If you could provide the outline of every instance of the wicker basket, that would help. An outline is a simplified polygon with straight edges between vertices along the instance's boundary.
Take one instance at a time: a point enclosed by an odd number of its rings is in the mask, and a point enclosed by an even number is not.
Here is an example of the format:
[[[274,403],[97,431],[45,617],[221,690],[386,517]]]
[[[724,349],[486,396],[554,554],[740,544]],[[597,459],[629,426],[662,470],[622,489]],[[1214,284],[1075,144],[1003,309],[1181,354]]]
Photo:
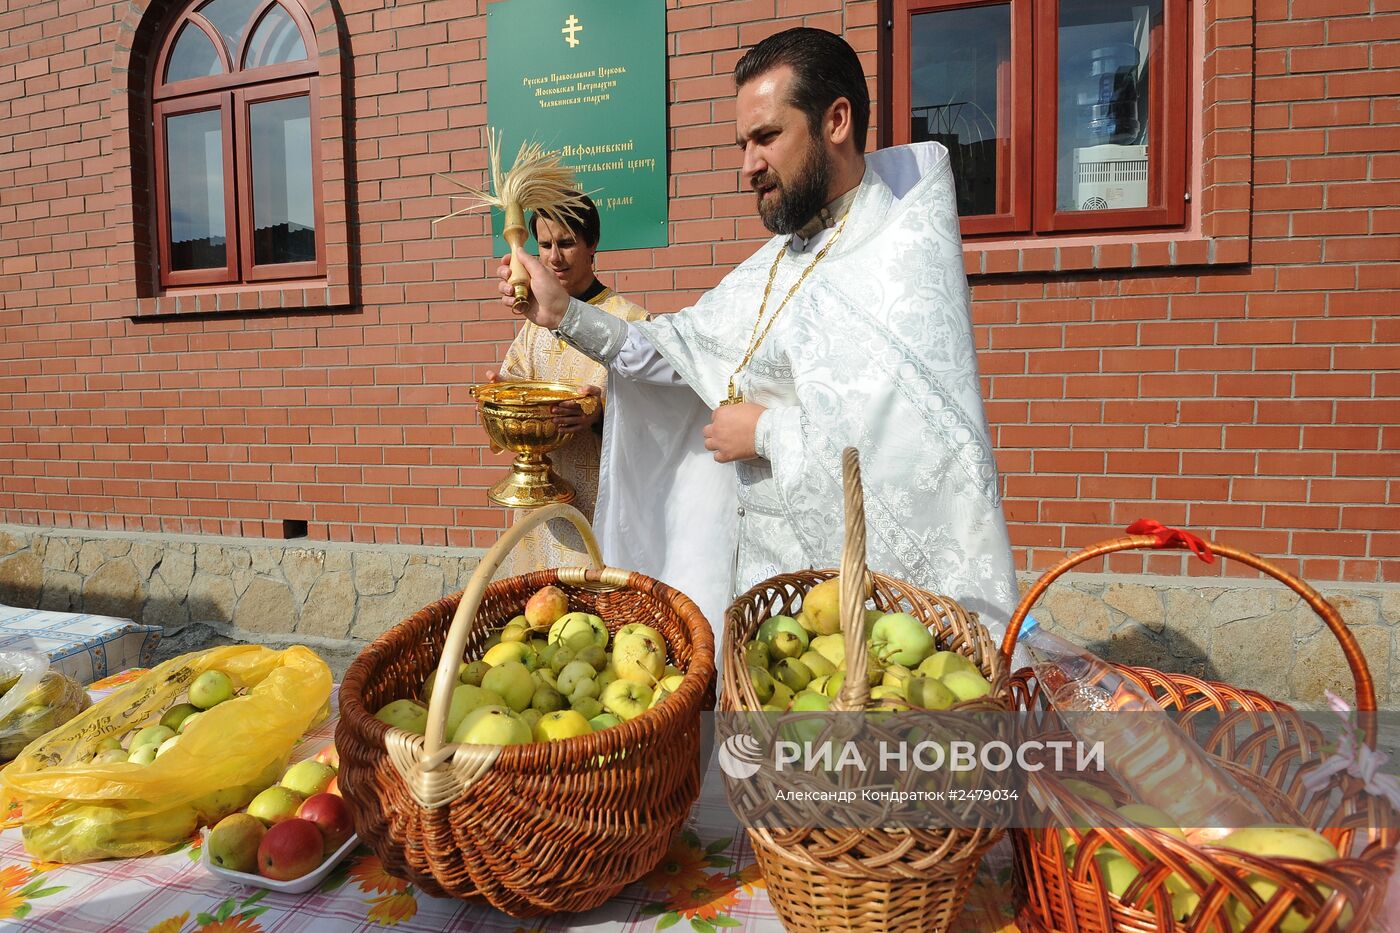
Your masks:
[[[342,765],[340,785],[355,814],[357,831],[389,871],[430,893],[489,905],[518,917],[592,909],[655,868],[699,795],[700,711],[714,706],[714,640],[708,622],[688,597],[644,575],[602,567],[596,543],[584,517],[570,505],[552,505],[527,514],[487,553],[464,592],[429,605],[380,637],[357,658],[343,680],[336,740]],[[448,701],[461,658],[478,658],[489,635],[516,614],[529,595],[548,583],[565,590],[570,608],[602,616],[611,632],[629,622],[646,622],[667,639],[669,659],[686,675],[678,689],[656,707],[618,726],[564,741],[505,747],[443,744]],[[488,583],[503,558],[535,525],[560,517],[572,520],[584,537],[595,568],[545,570]],[[414,695],[432,671],[437,671],[426,737],[412,735],[376,720],[373,713],[389,700]]]
[[[1386,801],[1363,792],[1360,780],[1342,773],[1317,792],[1308,791],[1302,780],[1322,760],[1323,735],[1290,707],[1254,691],[1143,667],[1118,667],[1120,672],[1150,692],[1165,710],[1178,712],[1176,721],[1199,736],[1215,763],[1252,791],[1279,822],[1316,827],[1347,857],[1322,864],[1251,856],[1227,848],[1193,845],[1154,828],[1120,827],[1015,830],[1012,834],[1018,878],[1028,896],[1019,918],[1023,929],[1061,933],[1106,933],[1110,931],[1276,931],[1291,911],[1290,928],[1301,921],[1311,931],[1365,931],[1383,902],[1400,835],[1395,814]],[[1206,558],[1212,551],[1264,572],[1299,594],[1340,641],[1355,682],[1358,710],[1375,711],[1373,683],[1362,652],[1335,609],[1309,585],[1255,555],[1157,525],[1163,535],[1132,534],[1091,546],[1048,570],[1024,597],[1010,622],[1001,651],[1008,658],[1027,613],[1052,582],[1070,569],[1093,558],[1128,549],[1191,546]],[[1121,898],[1109,894],[1093,855],[1107,845],[1129,857],[1141,872]],[[1029,669],[1021,669],[1010,681],[1013,703],[1046,723],[1047,702]],[[1194,874],[1199,903],[1183,921],[1172,919],[1167,878],[1174,874],[1187,882]],[[1055,779],[1038,775],[1032,778],[1037,789],[1073,810],[1083,805]],[[1246,880],[1277,882],[1277,895],[1261,904]],[[1069,833],[1078,847],[1068,856],[1059,833]]]
[[[985,849],[1002,837],[1001,829],[935,829],[799,828],[787,830],[752,829],[748,832],[774,908],[787,930],[809,933],[946,930],[960,912]],[[938,649],[956,651],[974,662],[993,685],[990,695],[955,706],[955,710],[1007,710],[1007,671],[988,632],[956,603],[887,576],[867,571],[863,498],[856,450],[849,448],[844,452],[845,530],[841,570],[841,625],[844,632],[847,670],[858,671],[865,668],[864,603],[868,593],[880,611],[906,611],[925,623],[936,638]],[[761,623],[776,614],[795,614],[803,596],[817,584],[838,574],[836,570],[799,571],[773,577],[743,594],[725,614],[722,707],[728,711],[761,710],[742,651]],[[831,710],[864,710],[869,697],[869,685],[864,677],[846,677]],[[864,588],[846,585],[864,579]]]

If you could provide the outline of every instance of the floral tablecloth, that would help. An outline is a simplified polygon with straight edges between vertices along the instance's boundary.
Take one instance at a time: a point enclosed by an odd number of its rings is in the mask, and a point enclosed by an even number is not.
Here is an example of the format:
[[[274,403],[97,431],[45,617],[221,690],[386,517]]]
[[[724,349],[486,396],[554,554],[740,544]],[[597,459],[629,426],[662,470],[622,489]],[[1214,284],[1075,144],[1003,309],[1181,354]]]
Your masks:
[[[485,933],[539,933],[573,930],[637,933],[666,930],[712,933],[722,930],[781,932],[747,841],[724,800],[722,780],[708,780],[688,824],[658,868],[605,905],[591,912],[521,921],[498,912],[428,895],[386,873],[368,848],[353,852],[317,890],[299,896],[231,885],[208,874],[199,863],[198,841],[161,856],[66,866],[35,861],[24,851],[19,828],[0,833],[0,929],[86,933],[271,933],[275,931],[327,933],[393,928],[404,931],[469,931]],[[1013,901],[1004,868],[997,873],[986,867],[954,929],[957,933],[1015,933]],[[334,718],[308,734],[296,757],[310,756],[334,735]],[[95,698],[138,673],[127,672],[91,685]]]

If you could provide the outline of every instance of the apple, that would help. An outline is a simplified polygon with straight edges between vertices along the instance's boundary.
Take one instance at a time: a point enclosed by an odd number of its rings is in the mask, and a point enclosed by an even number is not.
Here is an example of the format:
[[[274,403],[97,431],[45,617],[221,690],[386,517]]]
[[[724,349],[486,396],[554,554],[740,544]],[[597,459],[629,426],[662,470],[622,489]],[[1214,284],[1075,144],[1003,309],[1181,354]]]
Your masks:
[[[482,679],[491,666],[483,660],[475,660],[464,665],[460,670],[458,678],[461,683],[479,687]]]
[[[810,649],[797,658],[812,673],[813,677],[822,677],[832,675],[836,670],[835,665],[818,651]]]
[[[590,664],[579,660],[574,660],[565,665],[559,673],[557,682],[559,691],[567,696],[572,695],[579,684],[584,681],[593,682],[597,672]]]
[[[556,620],[549,629],[548,639],[549,643],[566,645],[577,651],[591,644],[606,647],[608,640],[608,630],[600,617],[583,612],[570,612]]]
[[[812,672],[800,661],[793,658],[783,658],[774,665],[771,672],[775,680],[784,684],[795,692],[804,690],[813,678]]]
[[[319,749],[313,757],[312,760],[326,764],[338,770],[340,766],[339,757],[335,744],[331,742]]]
[[[256,873],[258,848],[267,830],[260,820],[250,814],[241,812],[229,815],[216,824],[203,845],[208,852],[211,864],[229,870],[247,873]]]
[[[105,764],[110,763],[125,762],[129,760],[127,751],[119,747],[117,748],[109,748],[103,749],[97,752],[93,759],[94,764]]]
[[[264,877],[278,881],[289,881],[303,876],[317,869],[324,857],[324,842],[321,831],[316,824],[308,820],[293,817],[270,828],[260,842],[257,855],[258,872]]]
[[[534,740],[530,727],[514,710],[503,706],[486,706],[470,712],[453,735],[453,742],[460,744],[500,745],[529,744]]]
[[[176,735],[175,730],[163,725],[151,725],[138,731],[132,740],[129,751],[134,751],[140,747],[146,745],[157,747],[170,738]]]
[[[941,678],[942,682],[957,698],[961,702],[988,695],[991,689],[991,685],[981,673],[961,670],[956,670],[948,673]]]
[[[397,699],[383,706],[375,713],[375,718],[389,725],[414,734],[426,735],[428,709],[422,704],[410,699]]]
[[[526,667],[527,671],[538,667],[538,659],[530,647],[522,642],[503,642],[488,650],[481,659],[493,668],[512,662],[521,664]],[[485,681],[483,674],[483,686]]]
[[[187,732],[191,726],[205,714],[202,712],[196,712],[184,718],[181,722],[177,730],[177,734],[183,734]]]
[[[642,623],[630,623],[620,627],[613,637],[613,647],[615,652],[617,647],[637,635],[643,635],[664,646],[666,641],[659,631],[653,627]]]
[[[518,661],[509,661],[492,667],[482,679],[482,688],[499,695],[512,710],[519,712],[529,707],[535,691],[535,683],[526,666]]]
[[[339,778],[338,774],[327,787],[325,792],[338,796],[342,796],[338,783]]]
[[[599,678],[587,678],[579,680],[575,685],[569,698],[571,705],[574,701],[589,698],[596,698],[601,695],[602,690]]]
[[[904,697],[913,705],[922,709],[935,710],[947,709],[958,701],[957,696],[938,679],[926,677],[911,677],[904,688]]]
[[[172,707],[161,717],[160,724],[178,732],[181,724],[188,716],[200,712],[199,708],[189,703],[182,703]]]
[[[589,725],[594,732],[620,725],[622,721],[619,717],[611,713],[601,713],[588,720]]]
[[[306,797],[322,793],[336,776],[336,770],[323,763],[308,759],[292,765],[281,778],[280,785]]]
[[[811,639],[809,648],[821,655],[835,668],[839,668],[845,662],[845,650],[844,635],[837,633],[829,635],[824,635]]]
[[[936,651],[923,660],[918,666],[918,674],[927,677],[942,678],[952,671],[960,670],[980,674],[980,670],[967,658],[963,655],[952,651]]]
[[[657,635],[636,631],[613,645],[612,667],[619,679],[639,682],[651,686],[659,682],[665,671],[666,663],[666,645]]]
[[[145,765],[149,764],[155,760],[158,749],[158,745],[148,743],[138,746],[134,746],[127,757],[127,761],[134,764]]]
[[[908,613],[890,613],[877,620],[871,630],[870,643],[876,655],[883,661],[897,663],[907,667],[918,666],[935,648],[934,637],[922,623]]]
[[[780,615],[769,618],[759,626],[756,637],[768,645],[771,653],[773,639],[780,632],[785,631],[790,632],[798,637],[802,644],[804,652],[809,642],[809,636],[806,630],[792,617]]]
[[[167,751],[173,748],[178,743],[180,736],[176,735],[167,739],[158,746],[155,753],[155,757],[159,757]]]
[[[910,709],[910,701],[903,690],[897,687],[885,685],[881,685],[871,688],[870,699],[873,703],[877,703],[880,709],[888,710],[893,709]],[[927,708],[946,708],[944,707],[922,707]]]
[[[500,695],[488,689],[464,684],[459,684],[453,691],[449,707],[444,734],[449,736],[454,733],[462,720],[471,710],[488,705],[501,705],[505,702]]]
[[[802,614],[818,635],[829,635],[840,631],[840,584],[839,577],[834,577],[818,584],[804,596],[802,603]]]
[[[328,855],[344,844],[355,831],[352,814],[347,803],[339,796],[326,792],[322,792],[308,797],[297,810],[297,817],[314,823],[320,829],[324,842],[323,854]]]
[[[646,684],[635,680],[619,679],[608,685],[600,698],[604,709],[625,721],[635,718],[648,708],[653,695],[653,689]]]
[[[602,704],[600,700],[594,697],[588,697],[575,700],[571,700],[571,708],[578,712],[586,718],[591,720],[604,712]]]
[[[593,731],[588,720],[576,711],[571,709],[552,712],[543,715],[533,731],[534,740],[538,742],[551,742],[588,734]]]
[[[246,809],[248,813],[270,825],[276,824],[295,817],[297,811],[305,796],[279,784],[264,789],[251,800]]]
[[[767,642],[759,640],[753,640],[746,645],[744,651],[744,661],[749,667],[767,669],[773,660]]]
[[[568,604],[567,595],[555,585],[547,585],[528,597],[524,609],[524,618],[531,629],[546,629],[568,612]]]
[[[191,684],[188,691],[190,703],[202,710],[207,710],[233,697],[233,684],[228,675],[222,671],[211,669],[200,674]]]
[[[679,689],[684,680],[684,674],[680,673],[673,673],[663,677],[659,686],[672,693]]]

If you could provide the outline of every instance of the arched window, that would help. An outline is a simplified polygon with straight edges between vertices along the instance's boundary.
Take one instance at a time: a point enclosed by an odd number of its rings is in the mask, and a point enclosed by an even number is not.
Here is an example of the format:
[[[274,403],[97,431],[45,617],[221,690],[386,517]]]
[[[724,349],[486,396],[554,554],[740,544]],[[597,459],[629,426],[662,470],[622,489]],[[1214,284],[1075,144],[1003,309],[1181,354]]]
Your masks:
[[[297,0],[196,0],[175,19],[157,57],[152,96],[160,283],[170,286],[312,278],[325,274],[325,229],[320,156],[319,85],[312,24]]]

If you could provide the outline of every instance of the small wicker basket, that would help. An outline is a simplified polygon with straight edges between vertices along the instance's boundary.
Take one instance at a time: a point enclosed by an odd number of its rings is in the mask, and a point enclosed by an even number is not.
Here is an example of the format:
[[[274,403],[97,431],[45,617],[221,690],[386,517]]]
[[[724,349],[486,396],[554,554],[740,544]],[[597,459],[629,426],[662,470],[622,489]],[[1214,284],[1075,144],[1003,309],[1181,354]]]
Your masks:
[[[558,503],[530,513],[505,534],[480,563],[465,591],[427,606],[374,641],[351,666],[342,683],[336,742],[341,758],[341,790],[353,809],[359,837],[373,848],[387,870],[433,894],[486,904],[518,917],[593,909],[654,868],[664,855],[699,794],[700,712],[714,705],[714,643],[710,625],[690,599],[650,577],[602,566],[597,544],[581,512]],[[461,658],[479,657],[488,636],[512,618],[531,594],[550,583],[567,593],[569,609],[601,615],[612,632],[631,621],[649,624],[667,640],[669,660],[685,673],[678,690],[650,710],[618,726],[563,741],[506,747],[443,744],[448,702]],[[537,524],[561,517],[571,520],[583,535],[594,569],[552,569],[488,582],[507,553]],[[432,671],[437,670],[426,737],[412,735],[375,719],[374,712],[389,700],[414,695]]]
[[[984,851],[1003,835],[1000,829],[887,828],[810,828],[748,830],[774,908],[787,930],[809,933],[946,930],[961,911]],[[887,576],[867,571],[863,498],[856,450],[844,451],[845,532],[841,570],[841,623],[849,672],[865,669],[864,604],[868,593],[880,611],[906,611],[928,626],[941,650],[956,651],[971,660],[993,685],[990,695],[955,706],[955,710],[1007,710],[1007,671],[988,632],[956,603]],[[742,595],[728,610],[725,621],[721,706],[727,711],[761,710],[742,651],[762,622],[776,614],[795,614],[803,596],[819,583],[838,574],[833,570],[795,572],[772,577]],[[847,677],[831,710],[865,710],[870,688],[865,677]],[[848,585],[863,579],[865,587]]]
[[[1252,856],[1227,848],[1191,844],[1152,827],[1113,827],[1013,830],[1018,879],[1028,894],[1019,919],[1023,929],[1059,933],[1178,931],[1185,933],[1262,933],[1275,930],[1364,931],[1382,904],[1400,836],[1396,815],[1385,800],[1365,793],[1360,780],[1342,772],[1314,793],[1302,781],[1322,761],[1323,734],[1290,707],[1252,690],[1143,667],[1118,667],[1118,671],[1147,691],[1189,731],[1195,731],[1215,763],[1251,791],[1280,822],[1318,828],[1346,858],[1324,863]],[[1026,615],[1052,582],[1075,566],[1099,556],[1130,549],[1190,546],[1205,558],[1212,552],[1248,565],[1280,581],[1302,597],[1339,640],[1354,679],[1359,711],[1376,710],[1372,679],[1360,647],[1335,609],[1309,585],[1258,556],[1147,522],[1163,534],[1131,534],[1086,548],[1047,571],[1025,595],[1009,624],[1001,650],[1008,659]],[[1118,897],[1110,894],[1094,855],[1110,846],[1140,869],[1136,880]],[[1010,691],[1016,708],[1047,722],[1048,702],[1029,668],[1014,674]],[[1184,920],[1175,919],[1168,878],[1187,882],[1199,900]],[[1054,778],[1035,775],[1032,785],[1072,811],[1083,805]],[[1256,896],[1249,881],[1277,883],[1277,893],[1264,903]],[[1067,855],[1062,832],[1076,844],[1072,855]]]

